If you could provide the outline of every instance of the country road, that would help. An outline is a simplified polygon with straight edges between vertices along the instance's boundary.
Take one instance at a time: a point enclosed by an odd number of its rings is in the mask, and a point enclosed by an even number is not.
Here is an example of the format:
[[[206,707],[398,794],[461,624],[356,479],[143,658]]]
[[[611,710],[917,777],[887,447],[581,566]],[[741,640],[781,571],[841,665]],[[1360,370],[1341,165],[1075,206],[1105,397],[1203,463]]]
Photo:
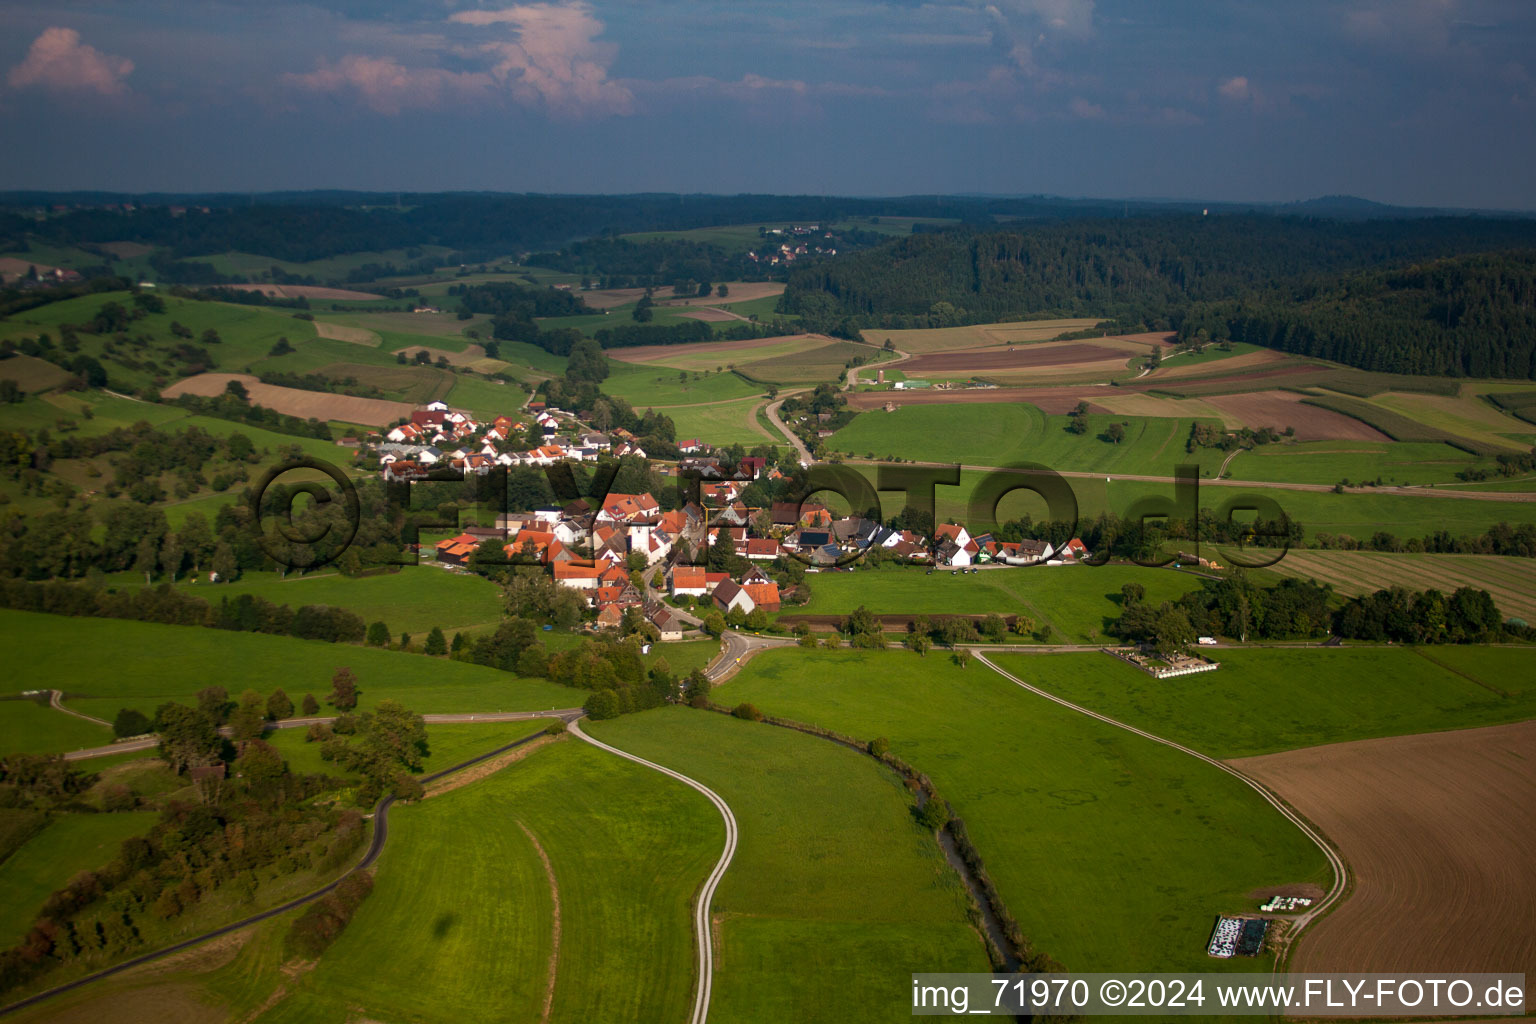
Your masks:
[[[62,702],[63,692],[57,689],[49,690],[50,696],[50,706],[54,709],[89,722],[110,728],[112,727],[112,723],[65,707]]]
[[[1020,687],[1068,709],[1166,746],[1211,765],[1245,783],[1290,821],[1318,847],[1333,868],[1334,884],[1328,894],[1305,912],[1294,917],[1285,938],[1287,950],[1306,926],[1321,915],[1344,895],[1349,885],[1349,873],[1346,864],[1325,838],[1281,799],[1260,783],[1226,763],[1178,743],[1078,705],[1030,684],[999,667],[988,658],[985,649],[969,648],[979,662]],[[1276,971],[1282,966],[1283,956],[1276,961]]]
[[[766,416],[774,426],[790,443],[794,448],[800,461],[804,465],[811,465],[815,460],[802,441],[789,428],[780,417],[778,412],[787,395],[766,406],[765,411]]]
[[[729,805],[713,791],[691,778],[590,737],[581,729],[579,721],[572,721],[569,727],[571,732],[580,739],[605,751],[652,769],[683,783],[704,795],[720,811],[726,827],[726,840],[720,859],[700,890],[694,910],[698,981],[690,1024],[703,1024],[707,1021],[712,990],[713,958],[714,954],[711,921],[711,904],[717,887],[734,856],[738,840],[738,826]]]

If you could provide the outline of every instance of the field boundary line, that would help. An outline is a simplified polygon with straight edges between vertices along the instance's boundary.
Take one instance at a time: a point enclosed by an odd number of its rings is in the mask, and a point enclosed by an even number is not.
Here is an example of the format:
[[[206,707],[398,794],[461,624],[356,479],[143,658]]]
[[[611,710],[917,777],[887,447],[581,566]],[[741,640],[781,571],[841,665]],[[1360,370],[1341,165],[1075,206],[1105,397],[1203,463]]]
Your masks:
[[[713,958],[713,941],[710,910],[715,890],[734,857],[738,836],[738,826],[728,804],[714,791],[685,775],[600,741],[582,732],[579,719],[569,722],[569,730],[582,740],[610,753],[652,769],[683,783],[704,795],[720,811],[726,827],[726,842],[720,858],[698,894],[694,915],[699,976],[690,1024],[703,1024],[707,1021],[712,988]]]
[[[971,649],[977,660],[1004,678],[1024,689],[1066,708],[1171,748],[1215,767],[1246,784],[1304,833],[1324,855],[1334,870],[1334,885],[1323,900],[1305,914],[1293,919],[1285,941],[1285,949],[1277,959],[1275,967],[1277,972],[1298,937],[1309,924],[1334,906],[1344,895],[1350,884],[1351,878],[1343,858],[1320,831],[1263,784],[1221,760],[1074,703],[1024,681],[996,665],[981,650]]]
[[[543,864],[549,884],[552,901],[552,945],[548,970],[548,979],[541,1020],[547,1022],[550,1016],[556,989],[558,960],[561,936],[561,917],[559,889],[551,861],[535,834],[519,819],[513,819],[528,838]]]
[[[373,812],[374,829],[370,843],[362,858],[350,869],[322,887],[269,909],[199,935],[124,961],[0,1007],[0,1017],[4,1016],[109,977],[265,921],[312,902],[330,893],[350,874],[371,867],[382,852],[388,834],[387,819],[388,809],[397,799],[392,794],[380,800]],[[535,732],[496,749],[476,756],[420,779],[423,785],[514,749],[540,738],[544,733]],[[529,716],[559,718],[570,712],[557,713],[547,712]]]

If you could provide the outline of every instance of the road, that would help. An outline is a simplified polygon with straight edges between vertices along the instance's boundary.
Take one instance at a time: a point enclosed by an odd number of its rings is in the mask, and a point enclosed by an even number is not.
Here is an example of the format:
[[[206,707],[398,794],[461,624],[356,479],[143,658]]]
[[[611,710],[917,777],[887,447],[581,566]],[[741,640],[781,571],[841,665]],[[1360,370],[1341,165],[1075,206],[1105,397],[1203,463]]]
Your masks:
[[[1289,919],[1293,924],[1286,934],[1285,941],[1288,949],[1304,928],[1342,898],[1349,884],[1349,874],[1345,862],[1320,833],[1263,785],[1224,762],[1177,743],[1076,704],[1030,684],[1004,670],[988,659],[986,651],[980,648],[969,648],[976,659],[998,674],[1024,689],[1066,708],[1171,748],[1213,766],[1245,783],[1290,821],[1318,847],[1332,866],[1335,876],[1333,887],[1326,896],[1303,913]],[[1283,957],[1277,960],[1276,969],[1280,968]]]
[[[912,358],[911,353],[893,349],[897,357],[888,361],[850,368],[846,377],[846,390],[854,390],[858,387],[860,371],[865,369],[876,370],[887,369],[896,364],[903,362]]]
[[[796,646],[796,641],[790,638],[766,636],[728,631],[723,635],[724,643],[721,653],[705,669],[706,678],[713,684],[723,681],[735,673],[743,664],[760,651],[776,647]]]
[[[50,706],[54,709],[89,722],[110,728],[112,727],[112,723],[65,707],[62,702],[63,692],[56,689],[50,691]]]
[[[430,714],[421,716],[427,724],[439,724],[518,721],[531,718],[556,717],[568,720],[583,713],[579,707],[533,712],[513,712]],[[64,759],[71,761],[153,749],[159,745],[159,737],[152,734],[105,746],[85,749],[64,753]],[[305,728],[313,724],[333,722],[335,715],[285,719],[267,723],[267,727],[276,729]],[[220,731],[227,735],[230,729],[226,726]],[[68,713],[74,714],[61,706],[55,705]]]
[[[339,879],[305,895],[259,913],[161,949],[141,955],[62,985],[44,991],[0,1008],[0,1017],[86,985],[234,932],[307,904],[331,892],[340,883]],[[362,858],[352,870],[363,870],[373,865],[382,852],[388,836],[388,811],[396,798],[387,795],[375,806],[371,841]],[[420,782],[425,784],[520,747],[538,738],[542,733],[536,732],[498,748],[422,778]],[[576,709],[572,711],[546,712],[522,716],[561,718],[575,731],[575,720],[582,713]],[[453,716],[453,720],[504,720],[491,715]],[[731,818],[729,849],[735,850],[735,822]]]
[[[797,435],[793,433],[778,414],[779,409],[788,395],[766,406],[765,415],[774,426],[791,444],[794,448],[800,461],[804,465],[810,465],[815,461],[811,453]]]
[[[711,924],[711,905],[717,886],[732,861],[738,842],[738,825],[728,804],[713,791],[689,777],[592,738],[581,729],[579,721],[572,721],[569,730],[580,739],[610,753],[652,769],[683,783],[703,794],[719,811],[726,825],[726,840],[721,856],[699,893],[694,910],[694,922],[696,937],[698,983],[690,1024],[706,1024],[712,991],[713,955],[713,940]]]

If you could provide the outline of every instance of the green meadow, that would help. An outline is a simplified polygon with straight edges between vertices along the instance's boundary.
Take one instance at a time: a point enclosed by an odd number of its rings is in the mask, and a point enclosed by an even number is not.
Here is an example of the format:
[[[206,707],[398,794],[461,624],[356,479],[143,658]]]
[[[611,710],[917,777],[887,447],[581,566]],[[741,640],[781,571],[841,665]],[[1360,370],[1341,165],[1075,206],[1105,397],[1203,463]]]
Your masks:
[[[544,718],[516,721],[473,723],[434,723],[427,725],[429,753],[423,757],[423,774],[435,773],[544,729],[549,723]],[[306,729],[294,727],[269,731],[263,738],[274,747],[288,764],[292,775],[324,774],[342,778],[355,778],[354,774],[320,758],[320,744],[305,740]]]
[[[51,753],[100,746],[112,742],[112,731],[108,728],[59,711],[30,699],[0,700],[0,755],[15,753]],[[42,688],[51,684],[45,681],[30,683],[26,688]],[[64,687],[68,682],[56,679],[51,686]]]
[[[1229,465],[1227,475],[1233,479],[1334,484],[1346,480],[1356,483],[1381,479],[1384,484],[1415,485],[1456,481],[1456,472],[1478,466],[1491,466],[1492,460],[1476,458],[1445,443],[1422,442],[1318,441],[1258,447],[1237,455]]]
[[[55,815],[49,825],[0,863],[0,948],[10,948],[23,939],[47,897],[81,871],[101,869],[115,858],[123,839],[146,832],[159,816],[155,812],[140,811],[93,814],[69,813]]]
[[[908,993],[890,980],[917,971],[988,971],[982,941],[966,920],[964,885],[944,860],[934,837],[915,823],[913,798],[895,774],[864,755],[811,736],[717,714],[673,707],[585,726],[595,737],[693,777],[717,792],[730,805],[740,828],[739,847],[713,902],[719,930],[712,1014],[733,1022],[773,1022],[797,1020],[888,1021],[906,1012]]]
[[[1009,909],[1036,946],[1075,971],[1263,970],[1267,961],[1217,963],[1204,953],[1215,913],[1254,909],[1253,889],[1290,883],[1330,884],[1330,871],[1323,854],[1243,782],[1187,755],[1046,701],[977,664],[961,669],[942,653],[787,650],[762,653],[715,693],[722,703],[750,701],[765,712],[819,725],[855,737],[889,737],[892,752],[926,774],[960,815]]]
[[[1508,723],[1536,716],[1536,648],[1401,648],[1348,647],[1219,649],[1208,655],[1222,665],[1217,671],[1159,681],[1107,655],[989,655],[1000,667],[1025,681],[1080,705],[1219,758],[1244,757],[1327,743]]]

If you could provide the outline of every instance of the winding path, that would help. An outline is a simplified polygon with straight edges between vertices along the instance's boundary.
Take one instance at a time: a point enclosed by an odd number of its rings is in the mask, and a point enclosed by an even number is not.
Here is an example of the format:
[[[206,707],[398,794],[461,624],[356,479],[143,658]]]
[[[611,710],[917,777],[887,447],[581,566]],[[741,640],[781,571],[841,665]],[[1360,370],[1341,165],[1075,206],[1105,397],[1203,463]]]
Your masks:
[[[972,653],[982,664],[1022,688],[1071,710],[1169,747],[1206,763],[1238,779],[1255,791],[1306,835],[1326,857],[1334,871],[1334,885],[1327,895],[1307,911],[1291,919],[1293,923],[1285,938],[1287,951],[1304,928],[1342,898],[1348,886],[1349,876],[1347,867],[1342,858],[1316,829],[1262,784],[1224,762],[1185,746],[1074,703],[1030,684],[1004,670],[991,661],[983,650],[972,648]],[[1277,972],[1284,959],[1283,955],[1276,962]]]
[[[719,861],[705,882],[697,898],[694,915],[699,983],[696,992],[690,1024],[703,1024],[707,1021],[712,988],[713,958],[713,941],[710,910],[716,888],[732,860],[737,846],[738,830],[735,818],[726,802],[709,788],[682,774],[592,738],[581,730],[579,721],[571,721],[569,731],[582,740],[610,753],[652,769],[683,783],[703,794],[721,813],[726,825],[726,842]]]
[[[50,707],[64,713],[107,728],[112,728],[112,723],[77,711],[64,706],[62,702],[63,692],[57,689],[49,690],[50,696]]]

